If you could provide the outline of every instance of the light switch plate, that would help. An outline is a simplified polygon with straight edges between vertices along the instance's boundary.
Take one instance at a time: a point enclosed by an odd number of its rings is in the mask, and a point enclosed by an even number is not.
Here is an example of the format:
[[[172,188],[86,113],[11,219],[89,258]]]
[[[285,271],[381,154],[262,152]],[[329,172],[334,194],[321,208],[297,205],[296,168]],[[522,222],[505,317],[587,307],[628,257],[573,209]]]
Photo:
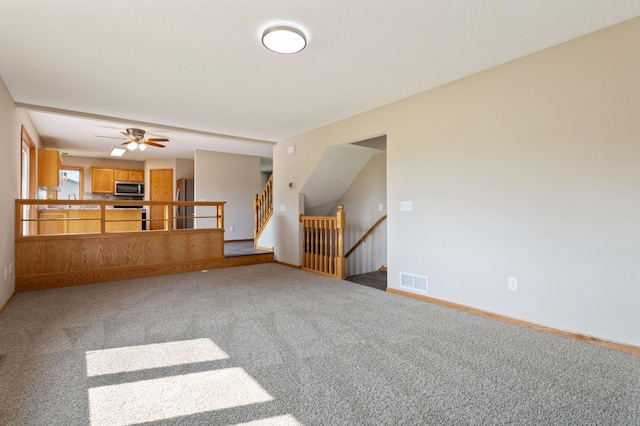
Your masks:
[[[283,213],[286,209],[286,205],[284,204],[283,203],[280,207],[280,211],[283,211]]]
[[[401,201],[400,204],[400,211],[412,211],[412,201]]]

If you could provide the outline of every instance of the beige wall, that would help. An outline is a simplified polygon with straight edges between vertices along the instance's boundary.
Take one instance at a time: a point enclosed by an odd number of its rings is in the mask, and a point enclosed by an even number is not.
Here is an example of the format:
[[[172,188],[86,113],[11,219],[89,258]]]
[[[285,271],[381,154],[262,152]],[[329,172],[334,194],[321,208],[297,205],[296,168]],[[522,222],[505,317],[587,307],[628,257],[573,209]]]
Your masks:
[[[0,190],[0,204],[5,207],[0,210],[0,258],[0,306],[4,305],[14,292],[15,286],[15,252],[14,248],[15,228],[15,199],[20,197],[21,128],[23,124],[35,144],[40,147],[41,143],[38,135],[26,111],[22,109],[15,108],[14,103],[3,81],[0,78],[0,146],[2,150],[0,157],[0,182],[2,182],[2,190]],[[12,273],[9,272],[10,263],[12,267]],[[5,279],[5,267],[8,271]]]
[[[255,194],[259,194],[262,190],[260,183],[260,157],[199,150],[195,152],[195,192],[196,200],[215,201],[225,201],[224,213],[225,229],[225,240],[253,239],[254,217],[253,202]]]
[[[184,178],[187,179],[194,179],[194,160],[184,159],[176,159],[176,163],[175,176],[176,180]]]
[[[636,46],[640,36],[640,17],[436,89],[283,141],[274,148],[275,206],[286,205],[286,212],[276,208],[274,220],[277,227],[276,257],[280,260],[299,265],[298,193],[287,188],[285,182],[294,181],[301,187],[328,146],[387,133],[388,273],[389,287],[399,288],[399,273],[405,272],[428,276],[431,296],[558,328],[639,346],[640,300],[640,117],[640,54]],[[518,277],[519,291],[507,290],[507,277]],[[413,201],[413,212],[399,212],[400,201]],[[285,153],[288,145],[296,145],[295,161]]]

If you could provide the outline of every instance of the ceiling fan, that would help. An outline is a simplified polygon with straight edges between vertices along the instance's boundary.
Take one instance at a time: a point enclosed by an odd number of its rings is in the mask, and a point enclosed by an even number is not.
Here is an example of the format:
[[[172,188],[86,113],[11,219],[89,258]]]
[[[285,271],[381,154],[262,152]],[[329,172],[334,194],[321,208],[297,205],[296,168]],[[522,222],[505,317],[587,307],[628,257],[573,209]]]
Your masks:
[[[142,151],[146,149],[146,145],[162,148],[166,146],[157,142],[169,142],[169,139],[165,138],[145,138],[145,130],[140,129],[136,128],[127,128],[126,131],[120,131],[128,139],[121,145],[125,145],[128,150],[133,150],[138,149]],[[114,138],[107,136],[99,136],[101,137],[110,138]]]
[[[167,142],[170,140],[166,138],[145,138],[145,131],[141,129],[133,128],[127,128],[126,132],[120,132],[130,140],[123,143],[129,150],[134,150],[137,148],[143,151],[146,147],[145,145],[155,146],[156,147],[163,148],[166,146],[156,142]]]

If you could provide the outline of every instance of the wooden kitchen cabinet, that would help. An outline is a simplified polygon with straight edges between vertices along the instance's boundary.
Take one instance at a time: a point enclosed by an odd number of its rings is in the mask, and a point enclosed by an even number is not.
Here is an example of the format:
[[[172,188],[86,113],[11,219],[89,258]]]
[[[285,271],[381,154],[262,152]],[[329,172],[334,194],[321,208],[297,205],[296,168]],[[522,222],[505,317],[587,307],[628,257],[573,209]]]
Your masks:
[[[67,217],[70,219],[78,219],[76,220],[68,220],[67,231],[69,233],[96,233],[100,232],[100,210],[68,210]]]
[[[107,221],[112,220],[116,220],[120,222],[105,222],[105,232],[115,232],[138,231],[142,231],[142,211],[138,209],[135,210],[120,209],[116,210],[107,210],[105,213]]]
[[[114,169],[98,168],[91,167],[91,193],[114,194]]]
[[[144,170],[129,170],[129,181],[134,182],[144,182]]]
[[[114,192],[115,181],[134,182],[144,182],[144,170],[112,169],[92,167],[91,170],[91,193],[113,194]]]
[[[114,180],[117,181],[129,181],[129,170],[121,169],[114,169]]]
[[[38,235],[59,234],[63,234],[67,232],[67,220],[59,220],[67,218],[67,211],[54,211],[48,210],[46,211],[38,211],[38,219],[42,219],[38,222]],[[42,220],[43,219],[55,219],[53,220]]]
[[[114,181],[137,182],[144,182],[144,172],[145,171],[141,170],[114,169]]]
[[[54,211],[50,210],[38,212],[38,219],[68,219],[64,220],[38,221],[38,234],[90,233],[100,233],[100,210],[96,209],[67,209]],[[106,222],[105,227],[105,232],[117,232],[138,231],[142,231],[142,210],[138,209],[119,209],[117,210],[106,210],[105,215]]]
[[[39,149],[38,152],[38,187],[57,188],[60,186],[60,170],[62,163],[60,155],[58,150]]]

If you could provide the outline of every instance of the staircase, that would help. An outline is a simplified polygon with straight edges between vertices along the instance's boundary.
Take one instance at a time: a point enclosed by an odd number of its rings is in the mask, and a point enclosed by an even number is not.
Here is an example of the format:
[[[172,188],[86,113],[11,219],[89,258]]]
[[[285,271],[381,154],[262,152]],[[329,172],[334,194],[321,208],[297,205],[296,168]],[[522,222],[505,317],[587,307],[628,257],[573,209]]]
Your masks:
[[[260,237],[273,213],[273,176],[272,174],[260,195],[256,194],[254,200],[255,223],[254,226],[254,248],[257,249],[269,251],[273,251],[274,248],[260,247],[258,243]]]

